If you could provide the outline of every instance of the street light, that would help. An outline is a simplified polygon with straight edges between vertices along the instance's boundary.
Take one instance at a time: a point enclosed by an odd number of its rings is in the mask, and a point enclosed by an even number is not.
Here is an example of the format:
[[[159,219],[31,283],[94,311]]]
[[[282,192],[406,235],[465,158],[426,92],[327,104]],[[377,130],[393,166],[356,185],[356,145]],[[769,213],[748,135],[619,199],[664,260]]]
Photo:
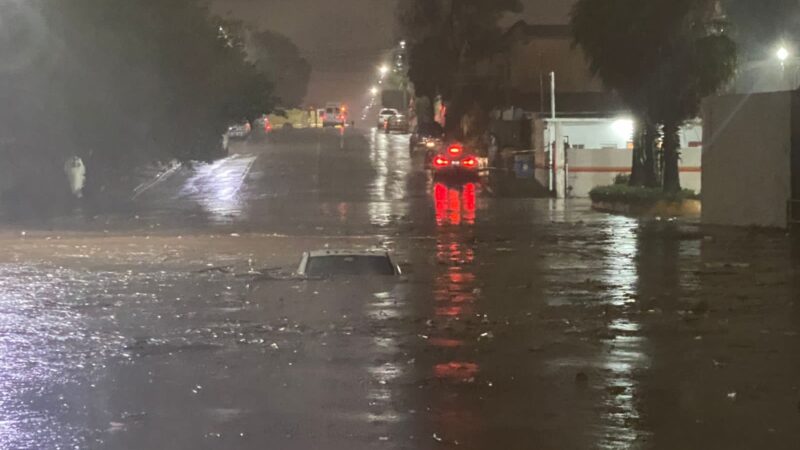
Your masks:
[[[370,92],[372,96],[376,96],[378,94],[379,90],[377,87],[373,86],[370,90]]]
[[[612,129],[617,136],[626,140],[626,142],[632,140],[635,129],[635,124],[633,120],[628,118],[619,118],[611,124]]]
[[[781,46],[776,52],[776,56],[779,60],[782,63],[786,62],[786,60],[790,57],[790,53],[788,49],[785,47]]]
[[[400,43],[400,45],[401,49],[405,49],[407,44],[405,40],[401,40]]]
[[[379,72],[382,77],[387,75],[389,73],[390,69],[388,66],[389,65],[383,65],[379,67]]]

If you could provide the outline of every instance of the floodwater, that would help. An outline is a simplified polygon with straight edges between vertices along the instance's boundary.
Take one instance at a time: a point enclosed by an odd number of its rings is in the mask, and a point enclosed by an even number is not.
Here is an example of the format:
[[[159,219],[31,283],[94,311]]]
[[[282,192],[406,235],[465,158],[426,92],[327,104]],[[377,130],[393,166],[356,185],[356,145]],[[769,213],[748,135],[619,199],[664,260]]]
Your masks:
[[[435,183],[408,153],[406,136],[351,132],[294,132],[237,144],[235,155],[215,163],[186,166],[147,187],[118,212],[91,211],[2,229],[0,243],[0,448],[419,449],[557,449],[796,448],[800,438],[800,314],[798,310],[798,244],[783,233],[702,228],[694,223],[624,218],[592,212],[585,200],[559,201],[506,194],[491,179],[459,184]],[[390,248],[407,273],[401,278],[302,280],[289,276],[304,249],[378,247]]]

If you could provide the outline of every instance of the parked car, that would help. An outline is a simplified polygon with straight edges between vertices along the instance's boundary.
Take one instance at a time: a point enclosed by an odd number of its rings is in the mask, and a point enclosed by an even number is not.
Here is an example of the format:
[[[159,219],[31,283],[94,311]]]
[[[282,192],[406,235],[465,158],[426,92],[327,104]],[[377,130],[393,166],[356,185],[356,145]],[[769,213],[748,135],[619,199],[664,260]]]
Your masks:
[[[430,164],[435,177],[458,177],[473,178],[478,176],[479,168],[479,159],[475,154],[467,149],[461,144],[456,143],[449,145],[444,149],[434,154]]]
[[[392,116],[399,114],[399,112],[397,109],[389,108],[382,108],[378,115],[377,122],[377,129],[384,129],[387,122]]]
[[[409,144],[411,153],[423,150],[430,156],[441,148],[444,142],[444,130],[440,124],[436,122],[426,122],[418,125],[411,135]]]
[[[266,115],[263,115],[257,119],[254,124],[257,129],[262,130],[264,134],[268,134],[272,132],[273,128],[270,118]]]
[[[410,126],[408,118],[406,115],[398,113],[392,116],[387,120],[385,125],[384,130],[387,133],[393,132],[408,133]]]
[[[245,139],[251,134],[252,128],[250,122],[246,120],[232,125],[228,129],[227,134],[230,139]]]
[[[401,269],[393,260],[387,251],[383,250],[319,250],[319,251],[304,252],[297,273],[301,276],[314,278],[321,277],[369,275],[378,276],[401,276]]]

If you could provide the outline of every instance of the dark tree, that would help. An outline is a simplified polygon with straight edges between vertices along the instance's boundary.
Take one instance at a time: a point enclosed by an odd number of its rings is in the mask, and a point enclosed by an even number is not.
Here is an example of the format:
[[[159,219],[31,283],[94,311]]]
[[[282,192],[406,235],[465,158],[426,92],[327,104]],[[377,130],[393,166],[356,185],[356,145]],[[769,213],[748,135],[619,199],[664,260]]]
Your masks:
[[[522,10],[519,0],[400,0],[398,6],[398,18],[403,35],[410,42],[409,75],[418,95],[433,98],[440,94],[445,101],[451,101],[453,106],[448,109],[447,126],[451,131],[458,125],[462,114],[478,102],[470,78],[476,63],[483,57],[500,49],[500,39],[502,32],[499,22],[504,14]]]
[[[10,184],[33,182],[35,190],[61,191],[63,161],[72,154],[82,157],[87,167],[88,188],[98,191],[117,183],[140,164],[167,159],[210,159],[220,156],[220,139],[230,121],[270,111],[272,104],[272,89],[267,79],[246,61],[242,43],[225,31],[231,24],[211,17],[202,0],[69,0],[33,0],[22,2],[1,2],[0,60],[4,61],[0,75],[0,130],[5,138],[0,156],[20,169]],[[26,191],[24,186],[0,186],[4,188]]]
[[[265,74],[275,86],[275,94],[281,106],[286,107],[298,107],[302,105],[306,95],[311,73],[311,67],[307,60],[301,56],[299,49],[290,39],[282,35],[269,31],[251,31],[245,33],[246,48],[249,59],[253,61],[259,71]]]
[[[655,71],[655,87],[650,98],[649,107],[657,121],[663,125],[663,140],[664,162],[663,187],[666,192],[677,192],[681,190],[679,174],[679,129],[686,121],[697,117],[703,97],[717,93],[735,74],[737,59],[737,46],[725,31],[727,27],[721,10],[717,9],[717,2],[708,0],[660,0],[650,4],[649,16],[659,18],[667,24],[665,38],[659,47],[659,58]]]
[[[680,190],[678,164],[679,130],[683,123],[697,115],[702,98],[712,94],[725,85],[734,74],[736,65],[736,47],[725,31],[724,17],[716,0],[654,0],[645,2],[634,0],[579,0],[572,12],[572,25],[576,44],[582,47],[589,60],[591,70],[609,87],[617,92],[636,116],[638,124],[637,147],[634,151],[632,185],[655,185],[654,144],[657,126],[663,126],[664,171],[663,184],[665,190],[671,192]]]
[[[639,0],[578,0],[571,13],[571,23],[575,46],[580,46],[586,55],[591,72],[600,78],[607,87],[617,93],[631,111],[635,119],[636,127],[630,184],[654,186],[657,182],[654,149],[656,138],[656,125],[648,110],[648,91],[651,87],[650,72],[657,58],[654,45],[658,37],[658,31],[650,29],[645,20],[642,4],[646,3]]]

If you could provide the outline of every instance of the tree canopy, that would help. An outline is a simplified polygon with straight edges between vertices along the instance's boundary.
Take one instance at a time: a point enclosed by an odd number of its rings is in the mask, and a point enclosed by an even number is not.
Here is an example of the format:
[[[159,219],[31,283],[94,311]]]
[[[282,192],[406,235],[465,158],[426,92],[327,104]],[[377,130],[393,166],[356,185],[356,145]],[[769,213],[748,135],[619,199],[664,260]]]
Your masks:
[[[658,125],[663,126],[664,142],[664,167],[663,184],[666,191],[680,190],[678,171],[678,129],[686,121],[696,116],[702,99],[720,89],[735,74],[737,47],[727,34],[722,12],[715,0],[654,0],[645,2],[634,0],[579,0],[574,7],[571,20],[575,44],[581,47],[587,56],[590,68],[608,87],[617,92],[636,117],[638,129],[633,158],[632,184],[656,184],[654,145]]]
[[[221,137],[230,121],[259,115],[270,110],[273,104],[271,84],[246,60],[242,42],[226,32],[230,23],[211,17],[202,0],[69,0],[32,0],[21,2],[2,0],[0,4],[0,62],[1,131],[4,137],[0,157],[24,170],[60,171],[66,158],[74,154],[85,159],[90,185],[104,183],[144,162],[162,159],[208,159],[219,155]]]
[[[246,30],[245,35],[245,47],[249,58],[260,72],[265,73],[274,86],[275,94],[281,106],[286,107],[297,107],[302,105],[306,95],[311,73],[311,67],[307,60],[301,56],[299,48],[288,38],[275,32],[264,30]]]
[[[409,56],[409,76],[418,95],[432,98],[440,94],[445,100],[453,100],[456,105],[470,102],[465,98],[473,91],[465,88],[466,80],[473,65],[482,57],[497,50],[502,32],[499,22],[504,14],[521,11],[521,3],[517,0],[400,0],[398,4],[398,19],[402,33],[410,43]],[[448,125],[458,121],[458,117],[452,117],[451,113],[457,114],[465,108],[454,107],[448,110]]]

